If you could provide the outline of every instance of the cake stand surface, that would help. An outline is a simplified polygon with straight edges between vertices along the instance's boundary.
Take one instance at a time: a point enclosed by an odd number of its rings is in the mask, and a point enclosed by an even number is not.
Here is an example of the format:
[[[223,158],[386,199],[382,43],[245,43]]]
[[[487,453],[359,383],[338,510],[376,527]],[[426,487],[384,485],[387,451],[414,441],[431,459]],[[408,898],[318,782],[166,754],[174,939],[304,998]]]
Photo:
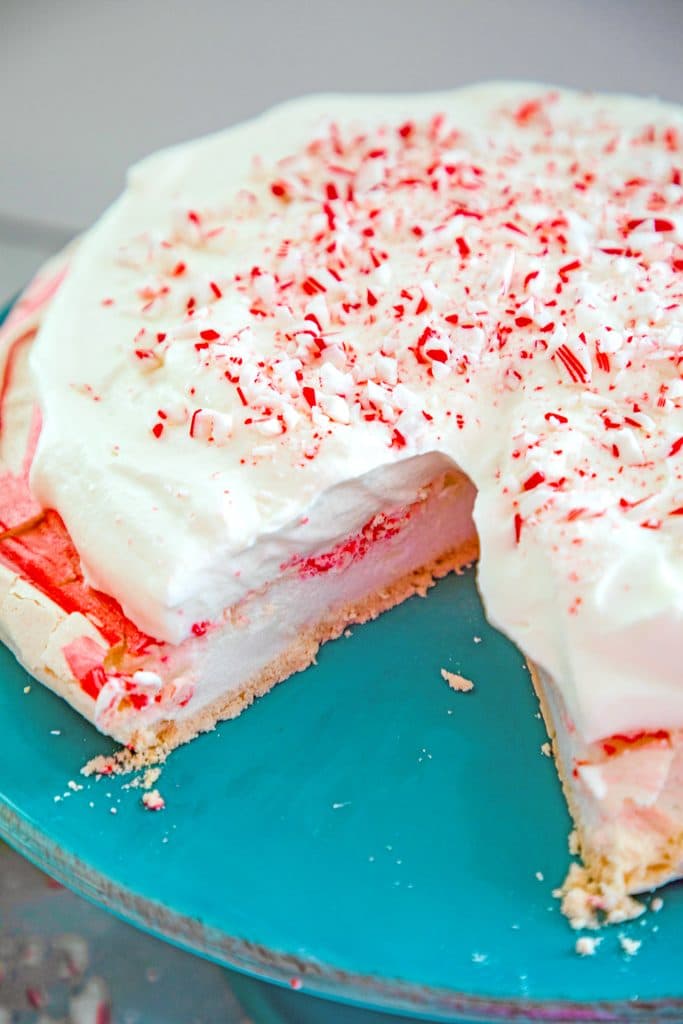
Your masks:
[[[594,956],[583,960],[574,951],[575,938],[551,893],[566,871],[569,820],[552,762],[540,752],[546,738],[524,661],[512,645],[485,622],[472,571],[442,580],[426,599],[415,598],[321,650],[318,664],[283,684],[239,718],[172,754],[157,784],[168,805],[161,813],[148,813],[126,778],[83,779],[78,771],[94,754],[111,751],[111,745],[62,702],[28,677],[5,648],[0,647],[0,836],[66,885],[138,926],[251,977],[285,986],[281,993],[237,979],[238,995],[262,1024],[356,1021],[355,1006],[384,1012],[369,1021],[393,1021],[392,1014],[437,1021],[478,1020],[683,1020],[683,890],[673,885],[664,890],[664,909],[622,927],[606,929]],[[455,693],[440,677],[444,667],[475,681],[473,693]],[[619,935],[643,941],[635,956],[624,954]],[[306,996],[322,996],[348,1005],[333,1006]]]

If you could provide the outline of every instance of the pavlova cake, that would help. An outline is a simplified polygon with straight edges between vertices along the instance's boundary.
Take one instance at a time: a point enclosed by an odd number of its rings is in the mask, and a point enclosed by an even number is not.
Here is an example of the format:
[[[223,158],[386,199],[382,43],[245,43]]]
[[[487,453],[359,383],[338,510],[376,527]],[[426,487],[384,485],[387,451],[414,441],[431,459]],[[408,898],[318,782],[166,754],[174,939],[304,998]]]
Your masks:
[[[434,96],[319,97],[286,104],[243,126],[155,155],[133,168],[124,194],[72,248],[43,270],[12,311],[0,337],[0,635],[28,670],[103,731],[151,759],[241,711],[258,695],[313,661],[319,645],[479,557],[478,581],[489,619],[516,642],[529,659],[584,859],[565,883],[565,908],[577,925],[634,914],[632,895],[683,874],[683,119],[679,109],[652,101],[578,94],[524,84],[491,84]]]

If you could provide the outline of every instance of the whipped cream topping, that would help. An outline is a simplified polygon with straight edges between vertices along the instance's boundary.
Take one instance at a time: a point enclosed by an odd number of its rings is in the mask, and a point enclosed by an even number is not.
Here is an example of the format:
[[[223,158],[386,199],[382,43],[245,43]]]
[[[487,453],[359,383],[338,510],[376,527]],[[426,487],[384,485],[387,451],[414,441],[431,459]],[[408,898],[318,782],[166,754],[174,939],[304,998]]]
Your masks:
[[[90,583],[115,597],[138,627],[174,644],[220,620],[229,606],[276,577],[292,559],[328,549],[383,508],[401,505],[451,461],[468,474],[479,491],[474,513],[482,551],[478,577],[489,617],[555,678],[585,739],[636,729],[683,726],[683,689],[679,669],[683,620],[683,316],[683,119],[679,109],[652,101],[588,96],[524,84],[503,84],[417,97],[323,97],[291,103],[227,132],[158,154],[132,169],[126,193],[85,237],[40,332],[31,360],[45,420],[30,479],[37,498],[59,511],[78,549]]]

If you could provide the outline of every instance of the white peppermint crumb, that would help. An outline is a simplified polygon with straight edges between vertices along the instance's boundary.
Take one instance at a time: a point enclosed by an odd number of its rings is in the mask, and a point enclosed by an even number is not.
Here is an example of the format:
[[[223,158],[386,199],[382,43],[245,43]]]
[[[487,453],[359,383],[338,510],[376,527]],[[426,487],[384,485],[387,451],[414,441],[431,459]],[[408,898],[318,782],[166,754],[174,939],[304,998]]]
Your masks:
[[[479,636],[474,636],[473,638],[473,642],[476,644],[478,644],[482,642],[482,638]]]
[[[350,629],[346,629],[344,632],[344,636],[345,638],[349,638],[352,636],[352,632]]]
[[[105,982],[100,977],[92,977],[78,993],[69,1000],[69,1020],[74,1024],[91,1024],[95,1021],[109,1019],[109,997]]]
[[[25,694],[29,694],[31,691],[31,687],[32,686],[28,685],[23,688],[23,693]]]
[[[635,940],[623,935],[619,935],[619,942],[622,949],[628,957],[636,955],[642,944],[642,940]]]
[[[551,744],[547,741],[541,745],[541,753],[546,757],[551,757]]]
[[[50,731],[50,735],[56,736],[60,736],[61,734],[61,730],[56,730],[56,729]]]
[[[82,975],[88,967],[90,956],[88,944],[79,934],[65,933],[56,937],[53,942],[54,948],[64,954],[65,961],[60,972],[60,978],[67,980]]]
[[[475,963],[485,963],[488,958],[488,954],[477,952],[472,953],[472,961]]]
[[[450,672],[444,668],[441,668],[441,676],[448,684],[450,688],[457,692],[467,693],[474,689],[474,685],[472,681],[458,674]]]
[[[80,785],[73,780],[69,780],[67,784],[69,789],[73,792],[81,791],[84,787]]]
[[[53,797],[53,801],[56,803],[61,801],[62,797],[60,795],[56,795]]]
[[[110,807],[110,812],[112,815],[116,815],[118,813],[117,808],[113,807],[111,809]]]
[[[651,900],[650,906],[650,910],[657,913],[663,908],[664,902],[661,897],[656,897]]]
[[[345,802],[335,802],[331,805],[333,810],[337,810],[351,805],[351,801],[347,801]]]
[[[580,956],[593,956],[598,946],[602,942],[602,938],[583,936],[578,938],[575,944],[575,952]]]
[[[535,878],[539,881],[543,881],[544,879],[544,874],[540,871],[536,871],[535,874]]]

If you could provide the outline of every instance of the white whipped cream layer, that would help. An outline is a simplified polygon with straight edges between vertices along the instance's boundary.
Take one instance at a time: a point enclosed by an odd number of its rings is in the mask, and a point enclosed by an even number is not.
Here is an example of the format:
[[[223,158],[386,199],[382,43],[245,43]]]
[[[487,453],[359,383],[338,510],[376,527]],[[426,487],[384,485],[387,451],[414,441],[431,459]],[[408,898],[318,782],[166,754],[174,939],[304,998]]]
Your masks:
[[[683,726],[682,633],[683,452],[681,275],[683,235],[682,112],[654,101],[587,96],[524,84],[493,84],[443,94],[396,97],[317,97],[285,105],[244,126],[155,155],[132,170],[127,190],[84,239],[38,336],[31,360],[44,420],[31,486],[42,503],[61,512],[92,584],[117,598],[135,623],[158,639],[179,643],[199,624],[219,620],[225,609],[275,578],[294,556],[326,551],[385,507],[401,505],[451,461],[468,474],[479,491],[474,514],[482,551],[478,578],[489,617],[556,680],[585,739],[636,729]]]

